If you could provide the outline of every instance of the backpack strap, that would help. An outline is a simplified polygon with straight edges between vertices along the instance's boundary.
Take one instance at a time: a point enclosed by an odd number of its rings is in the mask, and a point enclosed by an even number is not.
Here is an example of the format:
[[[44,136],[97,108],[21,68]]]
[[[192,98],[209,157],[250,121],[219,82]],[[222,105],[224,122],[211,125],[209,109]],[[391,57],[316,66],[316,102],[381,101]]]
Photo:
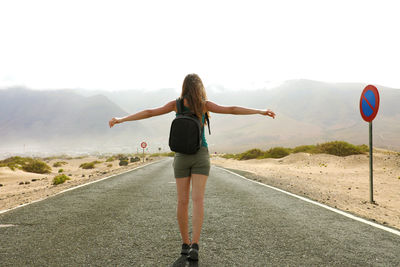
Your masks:
[[[209,131],[209,135],[211,135],[210,127],[209,116],[208,118],[208,114],[206,111],[205,115],[205,119],[207,122],[208,129]]]
[[[178,114],[182,114],[184,111],[184,109],[183,104],[184,106],[183,99],[181,98],[177,98],[176,101],[177,112]]]

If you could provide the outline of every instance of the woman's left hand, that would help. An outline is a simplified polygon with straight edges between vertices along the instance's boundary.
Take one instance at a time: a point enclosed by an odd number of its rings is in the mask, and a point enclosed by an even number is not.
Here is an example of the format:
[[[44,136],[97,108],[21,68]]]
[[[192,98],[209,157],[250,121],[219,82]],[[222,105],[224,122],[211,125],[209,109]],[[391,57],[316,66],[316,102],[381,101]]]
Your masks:
[[[275,113],[272,111],[268,109],[267,111],[264,111],[260,114],[272,117],[274,120],[275,116]]]

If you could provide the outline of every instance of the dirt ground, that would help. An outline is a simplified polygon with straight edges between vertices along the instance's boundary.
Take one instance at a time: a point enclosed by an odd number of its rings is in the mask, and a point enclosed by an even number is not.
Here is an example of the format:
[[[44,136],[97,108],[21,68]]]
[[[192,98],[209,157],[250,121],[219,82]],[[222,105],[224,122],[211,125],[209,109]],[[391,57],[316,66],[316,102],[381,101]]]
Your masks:
[[[9,209],[54,195],[66,189],[97,180],[115,174],[121,173],[139,166],[160,159],[149,157],[145,163],[141,162],[129,163],[128,166],[119,166],[119,159],[107,163],[105,158],[91,157],[79,158],[70,159],[58,158],[45,161],[52,169],[51,173],[47,174],[38,174],[26,172],[17,169],[14,171],[7,167],[0,167],[0,211]],[[60,174],[59,169],[63,169],[62,174],[66,175],[71,179],[62,184],[56,185],[52,184],[53,178]],[[101,161],[92,169],[83,169],[79,167],[84,162]],[[66,162],[61,167],[52,167],[55,162]]]
[[[374,183],[373,190],[375,204],[369,204],[369,155],[356,155],[344,157],[322,154],[313,154],[301,153],[293,154],[281,159],[268,159],[239,161],[216,156],[212,156],[212,164],[227,168],[241,170],[252,173],[251,178],[260,182],[280,188],[285,190],[317,201],[326,205],[340,209],[394,228],[400,229],[400,153],[391,151],[377,150],[373,153],[374,174],[373,179]]]

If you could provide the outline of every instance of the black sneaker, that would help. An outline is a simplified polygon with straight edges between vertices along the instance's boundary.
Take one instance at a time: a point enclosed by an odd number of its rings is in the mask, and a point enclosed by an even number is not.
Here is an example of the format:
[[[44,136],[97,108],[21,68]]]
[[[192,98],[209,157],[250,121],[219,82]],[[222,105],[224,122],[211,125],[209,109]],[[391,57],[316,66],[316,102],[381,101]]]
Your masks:
[[[190,247],[188,244],[184,243],[183,242],[182,247],[181,254],[184,255],[188,255],[188,254]]]
[[[198,261],[199,245],[197,243],[193,243],[190,248],[188,255],[188,260],[197,261]]]

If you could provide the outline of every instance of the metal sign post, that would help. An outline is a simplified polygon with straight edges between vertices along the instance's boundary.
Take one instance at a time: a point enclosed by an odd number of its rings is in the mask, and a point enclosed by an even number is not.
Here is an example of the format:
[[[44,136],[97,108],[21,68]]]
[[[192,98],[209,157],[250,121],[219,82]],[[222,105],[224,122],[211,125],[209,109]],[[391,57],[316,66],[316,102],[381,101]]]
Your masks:
[[[379,93],[376,87],[372,85],[367,85],[364,89],[361,95],[360,102],[360,112],[363,119],[369,123],[369,153],[370,185],[370,203],[374,203],[373,196],[373,144],[372,125],[372,121],[376,116],[378,112],[380,100]]]
[[[144,151],[147,146],[147,143],[146,142],[142,142],[141,145],[141,146],[143,149],[143,164],[145,161],[145,155]]]
[[[372,122],[373,121],[369,122],[369,157],[370,181],[370,203],[374,203],[373,196],[373,150],[372,127]]]

